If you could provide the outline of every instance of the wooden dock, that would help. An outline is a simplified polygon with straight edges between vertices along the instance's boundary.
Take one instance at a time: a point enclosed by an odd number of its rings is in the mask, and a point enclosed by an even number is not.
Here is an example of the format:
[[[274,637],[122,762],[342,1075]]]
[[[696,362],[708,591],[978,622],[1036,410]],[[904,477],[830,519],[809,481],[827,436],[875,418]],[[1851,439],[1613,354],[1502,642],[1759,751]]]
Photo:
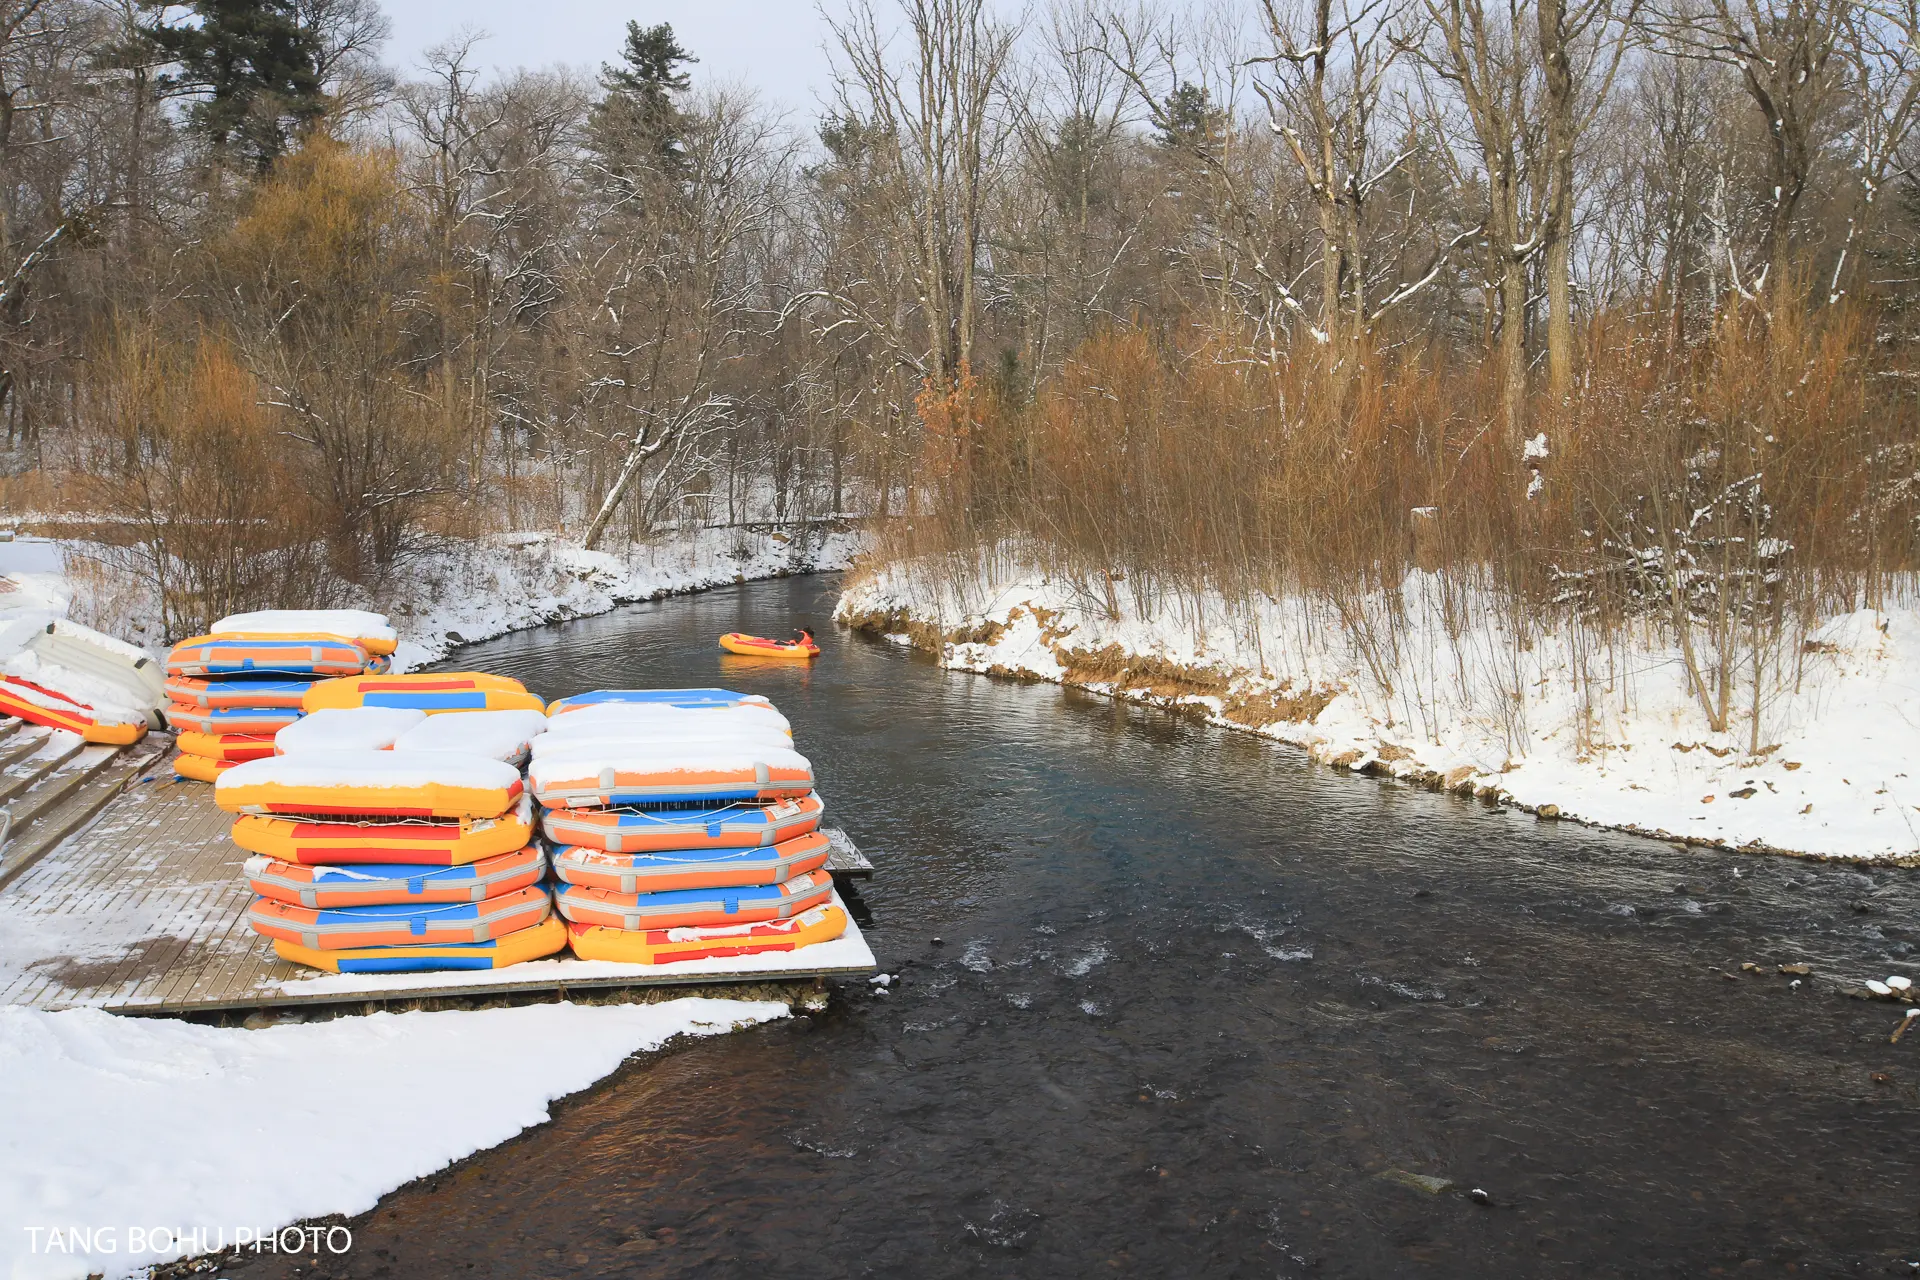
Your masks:
[[[281,960],[243,921],[251,896],[240,869],[246,855],[228,837],[232,817],[216,808],[206,785],[174,780],[169,768],[156,763],[132,780],[89,827],[37,857],[0,889],[0,1003],[51,1009],[94,1007],[123,1013],[184,1014],[336,1003],[373,1003],[642,986],[780,983],[872,973],[876,962],[856,924],[841,939],[792,952],[648,966],[562,960],[535,961],[497,971],[387,975],[327,975]],[[872,875],[872,867],[842,832],[831,831],[835,880]]]

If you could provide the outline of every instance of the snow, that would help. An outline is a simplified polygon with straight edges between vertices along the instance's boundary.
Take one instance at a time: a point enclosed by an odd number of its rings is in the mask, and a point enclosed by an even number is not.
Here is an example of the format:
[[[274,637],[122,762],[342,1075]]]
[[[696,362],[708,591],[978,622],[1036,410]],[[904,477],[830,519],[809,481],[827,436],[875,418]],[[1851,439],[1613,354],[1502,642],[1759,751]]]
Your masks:
[[[93,709],[102,723],[132,723],[146,718],[158,701],[131,668],[147,654],[117,639],[36,609],[11,614],[0,608],[0,673],[31,681]],[[93,664],[93,671],[54,661],[44,650],[62,649],[62,656]],[[66,645],[56,645],[48,635],[48,626]],[[0,607],[9,598],[0,593]]]
[[[216,796],[235,789],[265,785],[292,787],[334,787],[366,790],[407,789],[436,786],[513,792],[520,780],[520,772],[510,764],[477,754],[453,751],[400,753],[381,750],[313,750],[294,755],[270,757],[237,765],[221,774],[215,785]]]
[[[705,528],[678,531],[622,551],[586,550],[559,537],[541,533],[508,534],[482,539],[419,561],[407,598],[388,609],[402,637],[394,669],[410,670],[445,656],[453,647],[552,622],[604,613],[625,603],[792,573],[846,568],[866,544],[865,534],[853,532],[800,532]]]
[[[783,1017],[788,1009],[779,1003],[686,998],[650,1005],[541,1004],[492,1010],[374,1015],[250,1030],[116,1016],[91,1009],[49,1013],[15,1006],[0,1008],[0,1101],[9,1120],[0,1131],[0,1272],[14,1280],[76,1280],[98,1271],[113,1277],[231,1243],[240,1229],[258,1236],[302,1219],[364,1213],[389,1191],[548,1120],[550,1102],[594,1084],[633,1054],[658,1048],[676,1035],[706,1036]],[[50,1229],[85,1231],[91,1249],[51,1251]]]
[[[427,720],[426,714],[416,708],[350,707],[317,710],[278,730],[274,736],[274,751],[280,755],[327,750],[383,750],[394,747],[401,737]]]
[[[534,741],[546,732],[548,721],[543,713],[530,710],[502,710],[446,713],[425,718],[424,722],[402,734],[392,745],[397,752],[461,750],[513,763],[523,759]]]
[[[1194,705],[1215,722],[1306,748],[1319,761],[1432,782],[1537,811],[1550,806],[1562,817],[1686,842],[1850,859],[1920,860],[1920,607],[1896,606],[1833,617],[1810,635],[1798,673],[1764,704],[1757,742],[1750,715],[1712,733],[1692,693],[1682,655],[1648,626],[1614,648],[1551,632],[1517,645],[1489,593],[1445,588],[1434,576],[1415,571],[1397,588],[1405,631],[1392,631],[1389,592],[1350,603],[1347,619],[1321,601],[1295,595],[1231,605],[1217,595],[1166,595],[1144,610],[1126,583],[1117,584],[1118,617],[1109,617],[1103,593],[1016,567],[986,573],[984,584],[957,592],[948,578],[907,565],[886,568],[846,591],[840,618],[904,616],[948,632],[998,631],[992,640],[942,643],[941,660],[948,668],[1039,677],[1129,698]],[[1200,675],[1222,694],[1113,686],[1114,653],[1156,660]]]
[[[71,704],[78,702],[92,720],[103,725],[141,723],[147,719],[146,709],[127,705],[127,691],[88,674],[45,662],[32,650],[23,650],[0,660],[0,674],[31,682],[65,697],[68,702],[17,683],[8,683],[10,694],[37,705],[71,712],[78,709]]]
[[[285,610],[273,609],[229,615],[213,623],[208,634],[217,635],[331,635],[358,641],[373,641],[384,653],[397,643],[398,635],[384,615],[365,610],[345,609],[321,610]]]
[[[311,629],[305,620],[321,613],[385,619],[399,638],[392,670],[406,672],[443,658],[458,646],[549,623],[605,613],[623,604],[793,573],[845,569],[868,544],[864,532],[803,529],[693,528],[662,531],[655,541],[591,552],[553,532],[521,531],[450,541],[437,550],[414,558],[378,599],[348,601],[381,609],[259,611],[301,618],[298,630]],[[164,657],[169,638],[160,634],[161,611],[150,586],[106,571],[117,558],[90,543],[24,538],[0,545],[0,626],[25,615],[44,621],[69,616]],[[68,563],[91,584],[76,595]],[[231,615],[223,625],[249,615]]]

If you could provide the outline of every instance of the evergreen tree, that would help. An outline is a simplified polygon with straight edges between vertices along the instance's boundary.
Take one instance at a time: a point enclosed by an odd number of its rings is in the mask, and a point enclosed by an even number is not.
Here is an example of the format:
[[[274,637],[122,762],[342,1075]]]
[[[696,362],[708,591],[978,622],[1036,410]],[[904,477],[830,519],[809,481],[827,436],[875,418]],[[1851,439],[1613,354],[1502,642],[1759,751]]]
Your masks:
[[[629,21],[620,64],[602,65],[601,84],[606,96],[594,107],[592,126],[594,148],[612,173],[631,185],[645,169],[676,176],[685,165],[684,140],[685,117],[676,100],[691,84],[684,66],[698,61],[680,45],[669,23],[644,28],[636,21]]]
[[[1156,132],[1156,139],[1164,148],[1201,150],[1215,143],[1221,135],[1225,122],[1225,113],[1212,104],[1209,93],[1205,87],[1182,81],[1176,86],[1163,105],[1164,124]]]
[[[300,23],[294,0],[191,0],[186,22],[168,22],[167,10],[177,7],[148,0],[145,6],[158,12],[154,21],[142,27],[146,39],[180,69],[161,78],[162,91],[199,95],[190,112],[191,125],[222,151],[235,150],[262,172],[286,150],[291,135],[325,115],[326,103],[317,66],[320,44],[318,33]]]

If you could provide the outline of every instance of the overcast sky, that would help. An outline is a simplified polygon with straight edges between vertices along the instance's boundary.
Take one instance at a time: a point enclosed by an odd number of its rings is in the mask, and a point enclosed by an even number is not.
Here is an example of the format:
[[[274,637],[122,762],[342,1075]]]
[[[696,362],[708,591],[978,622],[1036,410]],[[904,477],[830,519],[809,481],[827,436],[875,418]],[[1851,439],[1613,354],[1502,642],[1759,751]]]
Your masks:
[[[629,19],[647,26],[664,21],[672,25],[682,45],[701,60],[692,70],[696,84],[718,81],[744,82],[808,120],[818,113],[815,96],[824,92],[829,63],[821,47],[827,31],[810,0],[512,0],[382,0],[394,26],[384,60],[406,73],[422,60],[423,51],[465,26],[483,30],[492,36],[475,50],[484,64],[503,70],[565,63],[593,69],[616,58]]]

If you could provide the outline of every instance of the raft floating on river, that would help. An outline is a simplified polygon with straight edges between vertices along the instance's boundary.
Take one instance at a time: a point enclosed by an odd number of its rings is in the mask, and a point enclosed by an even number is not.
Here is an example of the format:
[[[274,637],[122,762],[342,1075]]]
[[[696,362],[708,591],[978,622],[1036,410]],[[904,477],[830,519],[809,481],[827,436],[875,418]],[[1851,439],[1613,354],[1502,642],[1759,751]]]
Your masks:
[[[803,640],[781,641],[734,632],[723,634],[719,639],[720,646],[729,652],[738,655],[803,660],[819,657],[820,647],[809,637]]]

